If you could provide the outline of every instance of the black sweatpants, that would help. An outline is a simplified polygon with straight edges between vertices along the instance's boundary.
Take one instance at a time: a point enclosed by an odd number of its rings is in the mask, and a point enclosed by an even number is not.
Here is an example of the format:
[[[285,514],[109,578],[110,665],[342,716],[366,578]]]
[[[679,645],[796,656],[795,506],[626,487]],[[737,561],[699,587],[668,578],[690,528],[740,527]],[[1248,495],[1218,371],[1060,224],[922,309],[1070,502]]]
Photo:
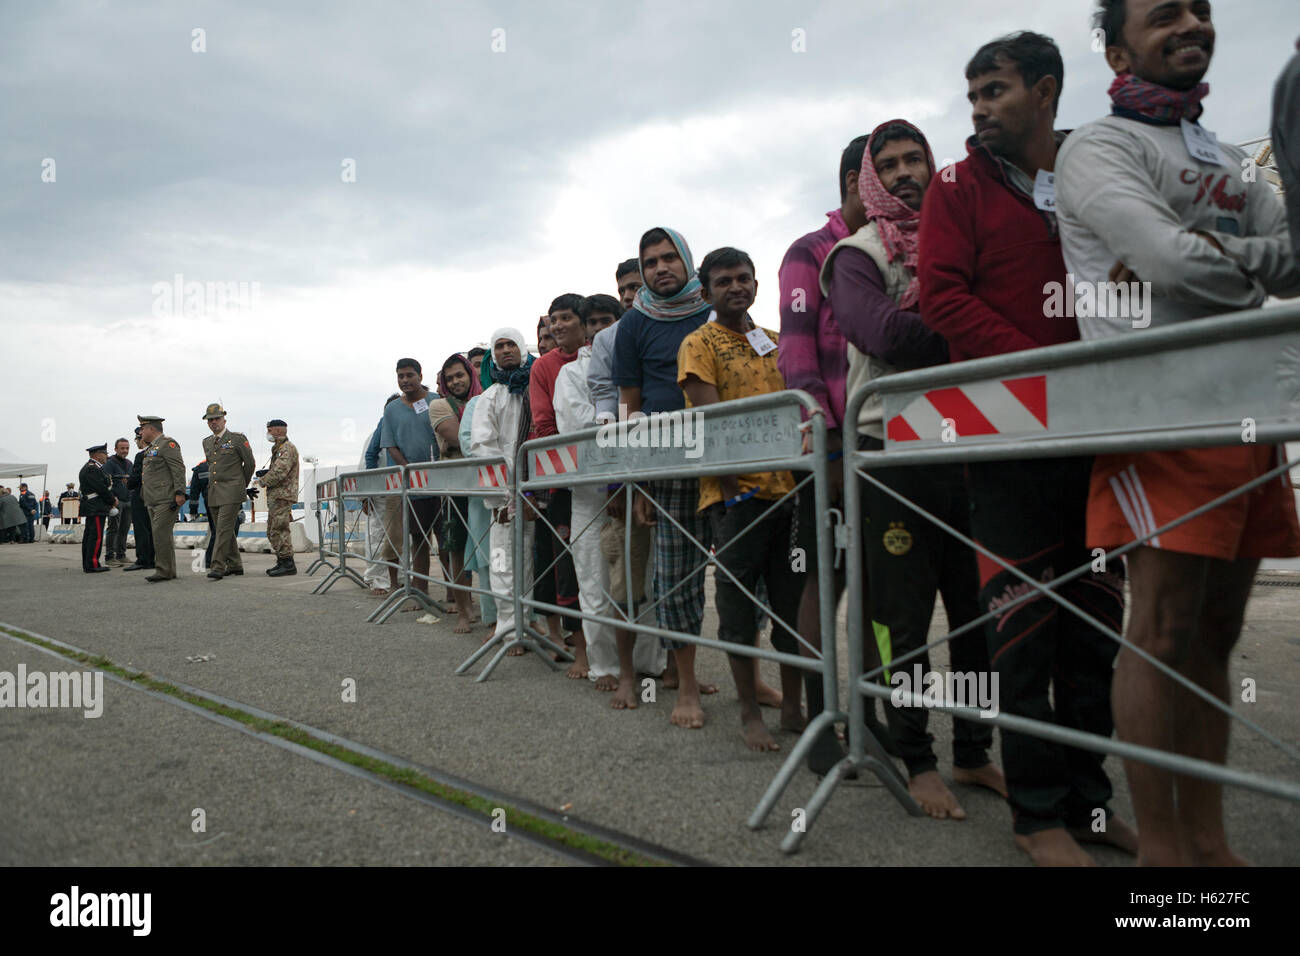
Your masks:
[[[131,500],[132,521],[134,526],[135,546],[135,562],[143,567],[154,568],[154,550],[151,521],[147,508],[144,504],[142,494],[138,493]]]
[[[1110,694],[1116,643],[1046,596],[1038,596],[1005,611],[985,625],[991,663],[999,679],[1002,711],[1109,737],[1113,730]],[[971,502],[971,525],[974,539],[1036,581],[1047,582],[1093,559],[1085,544],[1086,512],[1092,457],[974,463],[966,465]],[[1004,730],[1001,749],[1016,833],[1027,834],[1054,827],[1089,825],[1097,808],[1109,814],[1112,787],[1103,766],[1103,755]],[[1122,569],[1112,567],[1105,572],[1085,574],[1058,589],[1061,596],[1119,632],[1123,613]],[[989,611],[1026,592],[1027,584],[980,556],[980,607]]]
[[[82,549],[83,571],[87,572],[99,569],[102,565],[102,556],[106,535],[106,515],[84,515],[85,521]]]
[[[796,503],[792,498],[777,506],[773,501],[753,497],[727,508],[718,502],[707,509],[719,565],[726,568],[748,590],[761,600],[766,599],[773,612],[792,629],[797,631],[797,616],[804,583],[804,574],[794,569],[792,534]],[[715,600],[719,621],[718,640],[753,646],[758,627],[759,608],[728,575],[717,569],[715,573]],[[799,654],[799,644],[788,629],[773,621],[770,641],[779,652]],[[737,542],[723,550],[737,536]]]
[[[865,548],[870,584],[872,626],[881,660],[887,663],[927,644],[936,592],[942,595],[950,631],[979,617],[977,564],[973,550],[880,489],[867,482],[864,500]],[[959,531],[969,534],[970,507],[962,467],[954,464],[877,468],[871,475]],[[929,712],[925,708],[885,705],[888,726],[910,776],[937,769],[932,736],[927,729]],[[974,676],[981,688],[992,690],[988,647],[981,627],[947,642],[951,671]],[[987,765],[993,740],[992,725],[954,717],[953,766],[972,769]],[[915,683],[916,664],[925,676],[932,672],[927,652],[900,665],[897,672],[907,676],[911,692],[921,695],[925,688]],[[870,439],[864,447],[879,448],[881,443]],[[976,700],[959,702],[977,707]],[[887,681],[896,673],[889,669]]]

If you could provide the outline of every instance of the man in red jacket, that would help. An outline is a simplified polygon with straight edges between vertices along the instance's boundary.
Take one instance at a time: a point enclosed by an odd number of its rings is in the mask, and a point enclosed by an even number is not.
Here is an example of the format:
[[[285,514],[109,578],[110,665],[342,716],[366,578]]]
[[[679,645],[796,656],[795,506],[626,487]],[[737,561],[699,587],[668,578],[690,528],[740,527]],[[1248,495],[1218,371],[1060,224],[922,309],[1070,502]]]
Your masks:
[[[982,46],[966,68],[975,134],[967,143],[969,158],[940,173],[928,190],[922,212],[918,271],[922,321],[947,339],[952,361],[989,356],[1076,340],[1079,333],[1074,318],[1045,316],[1043,286],[1067,281],[1055,220],[1051,173],[1064,133],[1053,130],[1064,74],[1059,50],[1049,37],[1022,31]],[[1041,594],[1009,608],[986,624],[991,662],[999,677],[1001,710],[1107,736],[1113,732],[1109,681],[1118,645]],[[1089,456],[968,464],[972,534],[980,544],[1037,581],[1047,582],[1091,560],[1085,545],[1085,516],[1092,460]],[[1113,788],[1102,766],[1103,756],[1004,730],[1001,741],[1016,843],[1039,865],[1089,865],[1093,862],[1077,841],[1099,841],[1136,851],[1136,834],[1108,810]],[[1123,615],[1122,581],[1115,573],[1093,573],[1059,588],[1061,595],[1118,631]],[[981,611],[993,610],[1023,592],[1023,582],[980,554]]]

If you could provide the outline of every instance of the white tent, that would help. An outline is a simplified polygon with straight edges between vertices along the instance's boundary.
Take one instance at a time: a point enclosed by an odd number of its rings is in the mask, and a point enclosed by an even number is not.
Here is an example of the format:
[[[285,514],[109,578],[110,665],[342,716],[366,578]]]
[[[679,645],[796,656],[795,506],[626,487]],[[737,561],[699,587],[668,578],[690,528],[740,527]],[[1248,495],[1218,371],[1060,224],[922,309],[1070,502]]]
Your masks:
[[[16,478],[21,482],[26,479],[41,477],[42,483],[41,493],[38,498],[43,496],[45,489],[47,470],[47,464],[23,463],[17,461],[16,456],[5,449],[0,448],[0,479]]]

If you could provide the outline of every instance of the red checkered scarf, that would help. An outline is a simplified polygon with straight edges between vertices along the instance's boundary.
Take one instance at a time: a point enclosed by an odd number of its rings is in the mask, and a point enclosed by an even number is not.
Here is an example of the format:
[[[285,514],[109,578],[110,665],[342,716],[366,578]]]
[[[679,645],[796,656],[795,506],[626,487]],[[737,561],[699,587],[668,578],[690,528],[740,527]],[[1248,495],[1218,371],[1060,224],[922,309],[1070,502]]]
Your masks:
[[[924,147],[931,178],[936,171],[932,153],[925,137],[914,125],[900,119],[894,119],[881,124],[870,134],[858,180],[859,194],[864,206],[867,220],[876,222],[889,262],[901,258],[911,277],[911,281],[899,301],[899,307],[906,309],[914,307],[919,301],[919,283],[917,277],[917,253],[919,241],[920,210],[914,210],[884,187],[874,167],[871,146],[880,131],[891,124],[900,124],[914,131],[918,142]]]
[[[1209,84],[1202,82],[1191,90],[1179,91],[1139,78],[1131,73],[1125,73],[1117,76],[1108,90],[1114,109],[1136,114],[1160,125],[1178,125],[1183,118],[1195,122],[1203,112],[1202,99],[1209,94]]]

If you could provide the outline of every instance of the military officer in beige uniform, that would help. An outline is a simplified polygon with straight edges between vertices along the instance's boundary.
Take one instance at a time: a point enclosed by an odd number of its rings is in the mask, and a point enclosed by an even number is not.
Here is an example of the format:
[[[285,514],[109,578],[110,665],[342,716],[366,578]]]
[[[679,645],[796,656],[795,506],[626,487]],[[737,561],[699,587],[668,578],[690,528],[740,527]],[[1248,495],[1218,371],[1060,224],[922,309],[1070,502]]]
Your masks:
[[[267,534],[269,542],[277,557],[277,565],[266,572],[272,577],[297,574],[291,535],[292,507],[297,500],[299,488],[299,458],[297,449],[287,438],[287,423],[280,418],[267,422],[267,438],[274,443],[269,467],[259,478],[258,484],[267,490],[267,505],[268,511]]]
[[[207,406],[204,416],[212,434],[202,441],[209,468],[209,480],[206,496],[207,507],[212,518],[215,538],[208,578],[218,580],[227,575],[243,575],[243,568],[237,544],[238,517],[246,496],[246,489],[256,469],[256,463],[245,435],[227,430],[226,413],[218,402]]]
[[[162,432],[163,418],[139,415],[140,438],[146,443],[141,461],[141,494],[149,515],[154,545],[154,574],[144,578],[152,583],[176,578],[175,550],[172,530],[177,518],[178,510],[187,500],[185,466],[179,445]]]

